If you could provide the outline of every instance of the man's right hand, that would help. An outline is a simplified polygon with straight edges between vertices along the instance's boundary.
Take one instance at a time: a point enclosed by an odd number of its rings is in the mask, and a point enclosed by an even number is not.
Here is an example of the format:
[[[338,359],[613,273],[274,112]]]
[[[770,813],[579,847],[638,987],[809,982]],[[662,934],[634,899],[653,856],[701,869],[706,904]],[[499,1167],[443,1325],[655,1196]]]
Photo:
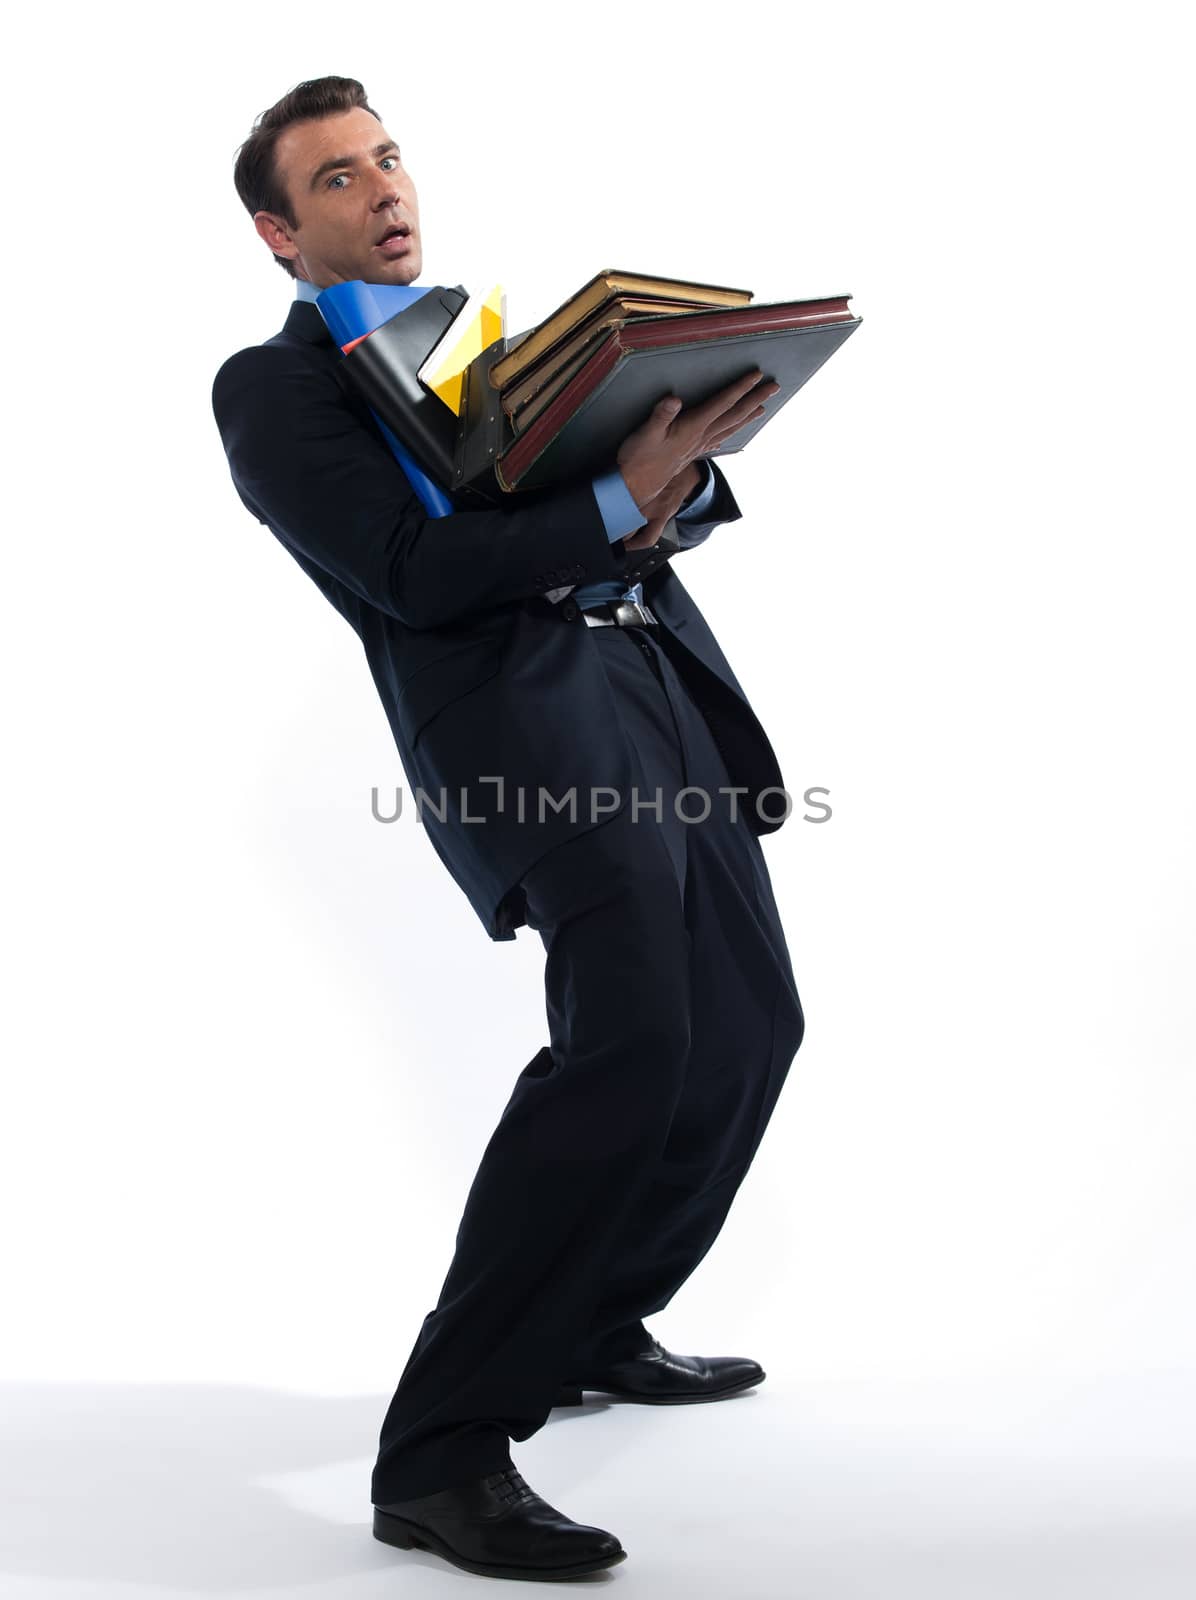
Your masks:
[[[765,402],[778,392],[781,385],[767,378],[758,367],[700,403],[683,409],[677,396],[666,396],[653,409],[647,420],[624,440],[615,459],[634,501],[647,516],[647,506],[689,463],[711,451],[748,422],[763,414]]]

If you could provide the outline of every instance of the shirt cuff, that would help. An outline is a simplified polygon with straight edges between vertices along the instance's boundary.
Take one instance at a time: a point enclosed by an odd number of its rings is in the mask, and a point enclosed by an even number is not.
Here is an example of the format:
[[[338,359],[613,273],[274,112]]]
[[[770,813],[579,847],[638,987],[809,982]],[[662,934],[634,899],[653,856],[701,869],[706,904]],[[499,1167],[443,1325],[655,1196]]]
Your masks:
[[[692,518],[696,520],[709,508],[715,498],[716,484],[713,470],[708,460],[702,456],[696,463],[704,474],[705,481],[695,492],[694,497],[677,511],[676,515],[678,519]]]
[[[592,481],[593,491],[606,528],[608,542],[614,543],[646,524],[647,520],[632,496],[619,469],[595,477]]]

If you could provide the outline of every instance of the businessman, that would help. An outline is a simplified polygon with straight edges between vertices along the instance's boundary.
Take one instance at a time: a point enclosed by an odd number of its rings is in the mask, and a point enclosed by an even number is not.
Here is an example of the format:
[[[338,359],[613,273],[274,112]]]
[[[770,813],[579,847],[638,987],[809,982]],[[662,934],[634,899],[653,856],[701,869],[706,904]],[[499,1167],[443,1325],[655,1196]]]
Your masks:
[[[429,518],[351,384],[313,298],[325,286],[351,280],[410,285],[423,269],[417,193],[397,145],[353,78],[302,82],[259,118],[236,156],[234,182],[262,240],[294,282],[297,295],[281,332],[226,359],[213,381],[213,409],[238,496],[311,577],[359,636],[410,785],[434,799],[421,813],[431,844],[495,941],[534,928],[544,945],[548,1041],[521,1070],[468,1193],[440,1298],[424,1319],[383,1422],[371,1487],[375,1536],[402,1549],[425,1548],[468,1571],[499,1577],[563,1578],[609,1567],[627,1555],[615,1534],[568,1518],[525,1483],[509,1450],[590,1389],[653,1405],[723,1400],[757,1386],[765,1373],[753,1358],[674,1355],[648,1332],[643,1319],[662,1310],[710,1249],[752,1160],[803,1035],[804,1018],[759,840],[789,815],[776,754],[706,621],[658,546],[667,527],[685,551],[741,513],[711,452],[759,414],[777,388],[757,370],[697,406],[663,399],[596,476],[512,497],[502,508]],[[398,1196],[379,1232],[379,1265],[402,1272],[404,1236],[419,1216],[417,1195]],[[728,547],[725,566],[739,592],[737,552]]]

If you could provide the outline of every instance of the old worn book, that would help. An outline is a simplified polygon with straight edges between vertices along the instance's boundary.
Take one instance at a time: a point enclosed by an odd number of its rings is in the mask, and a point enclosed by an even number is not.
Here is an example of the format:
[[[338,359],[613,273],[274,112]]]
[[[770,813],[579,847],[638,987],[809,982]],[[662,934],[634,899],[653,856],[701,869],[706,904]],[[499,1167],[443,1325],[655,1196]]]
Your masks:
[[[500,391],[539,359],[557,343],[570,335],[587,319],[619,295],[630,295],[667,302],[683,301],[711,308],[741,306],[750,303],[751,291],[606,269],[599,273],[542,322],[529,330],[517,349],[511,351],[497,362],[491,374],[492,381]]]
[[[547,397],[545,391],[554,392],[560,388],[562,373],[572,375],[595,343],[609,330],[639,316],[674,314],[709,308],[697,302],[681,300],[674,302],[620,295],[607,303],[578,326],[572,334],[560,341],[516,379],[508,381],[500,390],[503,408],[517,432],[541,409]]]
[[[852,334],[862,320],[849,310],[850,294],[835,297],[641,318],[615,327],[593,346],[588,358],[525,429],[514,435],[500,405],[487,404],[490,432],[485,444],[502,490],[538,488],[609,468],[623,440],[646,420],[653,406],[668,393],[678,395],[686,407],[700,402],[756,367],[781,386],[763,415],[748,422],[709,453],[717,456],[742,450]],[[508,427],[505,435],[493,417],[495,410]]]

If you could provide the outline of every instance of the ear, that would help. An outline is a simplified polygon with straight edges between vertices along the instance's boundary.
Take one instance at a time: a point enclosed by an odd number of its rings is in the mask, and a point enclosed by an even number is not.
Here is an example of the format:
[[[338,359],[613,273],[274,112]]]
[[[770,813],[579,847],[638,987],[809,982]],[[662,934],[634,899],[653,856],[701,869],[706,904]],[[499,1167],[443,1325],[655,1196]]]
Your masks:
[[[273,254],[293,260],[298,257],[299,251],[286,223],[278,215],[263,210],[254,214],[253,221],[259,234],[267,244]]]

